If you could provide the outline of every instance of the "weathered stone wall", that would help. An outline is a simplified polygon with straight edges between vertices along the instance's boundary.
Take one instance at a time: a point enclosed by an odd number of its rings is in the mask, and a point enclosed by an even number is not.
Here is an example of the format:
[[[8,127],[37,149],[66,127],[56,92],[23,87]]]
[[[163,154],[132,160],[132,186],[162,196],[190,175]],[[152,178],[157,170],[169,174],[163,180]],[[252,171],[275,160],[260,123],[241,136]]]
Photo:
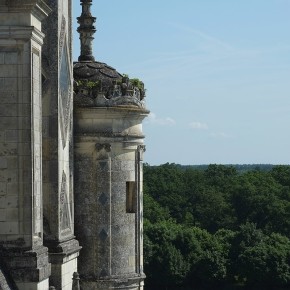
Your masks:
[[[2,261],[7,267],[10,274],[20,289],[44,289],[48,287],[48,277],[50,273],[50,266],[48,262],[47,250],[43,245],[42,210],[42,163],[41,112],[42,108],[41,93],[41,61],[42,45],[44,36],[41,32],[41,20],[46,17],[49,10],[45,4],[41,3],[37,5],[36,1],[30,1],[24,12],[22,4],[11,1],[6,5],[0,2],[0,17],[3,21],[0,26],[0,254]]]

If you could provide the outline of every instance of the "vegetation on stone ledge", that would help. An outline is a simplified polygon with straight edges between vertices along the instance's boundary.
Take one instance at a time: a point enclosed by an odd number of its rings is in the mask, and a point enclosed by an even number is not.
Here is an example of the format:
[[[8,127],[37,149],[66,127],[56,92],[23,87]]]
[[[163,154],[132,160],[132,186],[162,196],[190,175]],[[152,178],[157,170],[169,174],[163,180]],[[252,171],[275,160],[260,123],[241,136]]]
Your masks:
[[[130,79],[130,81],[133,86],[134,87],[138,88],[140,90],[144,90],[144,83],[140,80],[137,78],[132,78],[134,79]]]
[[[290,289],[290,166],[275,166],[267,172],[257,169],[239,173],[233,166],[209,165],[205,170],[197,170],[189,167],[185,169],[175,164],[166,164],[153,167],[144,165],[144,248],[146,283],[146,290],[182,289]]]
[[[137,78],[132,78],[131,80],[127,74],[123,74],[123,80],[118,82],[120,83],[118,84],[121,84],[127,80],[131,83],[132,86],[137,88],[141,91],[145,90],[144,89],[144,84],[141,80]]]
[[[87,80],[83,79],[85,80],[80,80],[76,81],[78,87],[82,87],[90,89],[92,89],[100,86],[100,81],[93,81]]]

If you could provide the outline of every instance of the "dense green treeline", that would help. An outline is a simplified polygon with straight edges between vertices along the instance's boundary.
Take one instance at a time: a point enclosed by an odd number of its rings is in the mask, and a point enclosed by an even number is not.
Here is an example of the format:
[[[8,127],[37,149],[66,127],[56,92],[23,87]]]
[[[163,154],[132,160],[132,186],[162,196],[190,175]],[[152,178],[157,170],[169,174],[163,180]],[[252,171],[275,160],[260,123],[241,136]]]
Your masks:
[[[235,168],[239,174],[240,173],[246,172],[251,170],[255,170],[257,169],[261,171],[269,171],[275,166],[271,164],[230,164],[225,166],[230,166]],[[207,169],[209,165],[203,164],[205,165],[184,165],[176,164],[176,166],[181,168],[184,169],[188,169],[205,170]],[[153,165],[152,167],[154,167]]]
[[[240,172],[234,166],[210,165],[204,170],[197,170],[191,167],[185,168],[175,164],[166,164],[159,166],[144,166],[144,241],[146,284],[148,289],[273,289],[290,289],[290,166],[276,166],[267,171],[255,170]]]

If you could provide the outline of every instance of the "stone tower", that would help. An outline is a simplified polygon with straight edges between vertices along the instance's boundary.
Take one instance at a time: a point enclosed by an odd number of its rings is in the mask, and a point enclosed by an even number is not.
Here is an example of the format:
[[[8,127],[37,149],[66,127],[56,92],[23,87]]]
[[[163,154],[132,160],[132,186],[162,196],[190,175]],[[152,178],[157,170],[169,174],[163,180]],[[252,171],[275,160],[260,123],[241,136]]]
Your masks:
[[[79,270],[82,288],[87,290],[98,289],[143,289],[143,259],[142,182],[142,160],[144,149],[142,127],[142,121],[149,113],[146,109],[144,103],[145,92],[143,83],[137,79],[130,80],[127,76],[122,76],[113,68],[104,63],[96,61],[92,54],[92,45],[93,35],[96,30],[94,26],[95,19],[90,13],[91,0],[81,0],[82,14],[78,19],[81,47],[81,54],[78,62],[74,63],[74,148],[75,157],[74,161],[75,197],[75,233],[83,248],[79,258]]]

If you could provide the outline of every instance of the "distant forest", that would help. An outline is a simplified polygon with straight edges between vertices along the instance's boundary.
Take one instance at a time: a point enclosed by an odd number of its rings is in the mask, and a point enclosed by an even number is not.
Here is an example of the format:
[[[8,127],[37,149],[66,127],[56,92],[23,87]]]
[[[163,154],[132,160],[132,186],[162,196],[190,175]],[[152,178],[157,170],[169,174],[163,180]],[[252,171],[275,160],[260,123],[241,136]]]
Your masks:
[[[256,165],[215,165],[185,166],[167,163],[159,166],[144,165],[144,269],[147,276],[145,290],[206,289],[276,289],[290,289],[290,166]]]
[[[268,164],[231,164],[227,165],[223,165],[223,166],[230,167],[234,167],[237,171],[238,173],[242,173],[248,171],[255,170],[266,171],[270,171],[276,165]],[[181,168],[182,169],[188,169],[205,170],[211,165],[204,164],[202,165],[187,165],[173,164],[176,166]],[[150,166],[149,164],[145,164],[146,166]],[[153,168],[158,166],[151,166]]]

